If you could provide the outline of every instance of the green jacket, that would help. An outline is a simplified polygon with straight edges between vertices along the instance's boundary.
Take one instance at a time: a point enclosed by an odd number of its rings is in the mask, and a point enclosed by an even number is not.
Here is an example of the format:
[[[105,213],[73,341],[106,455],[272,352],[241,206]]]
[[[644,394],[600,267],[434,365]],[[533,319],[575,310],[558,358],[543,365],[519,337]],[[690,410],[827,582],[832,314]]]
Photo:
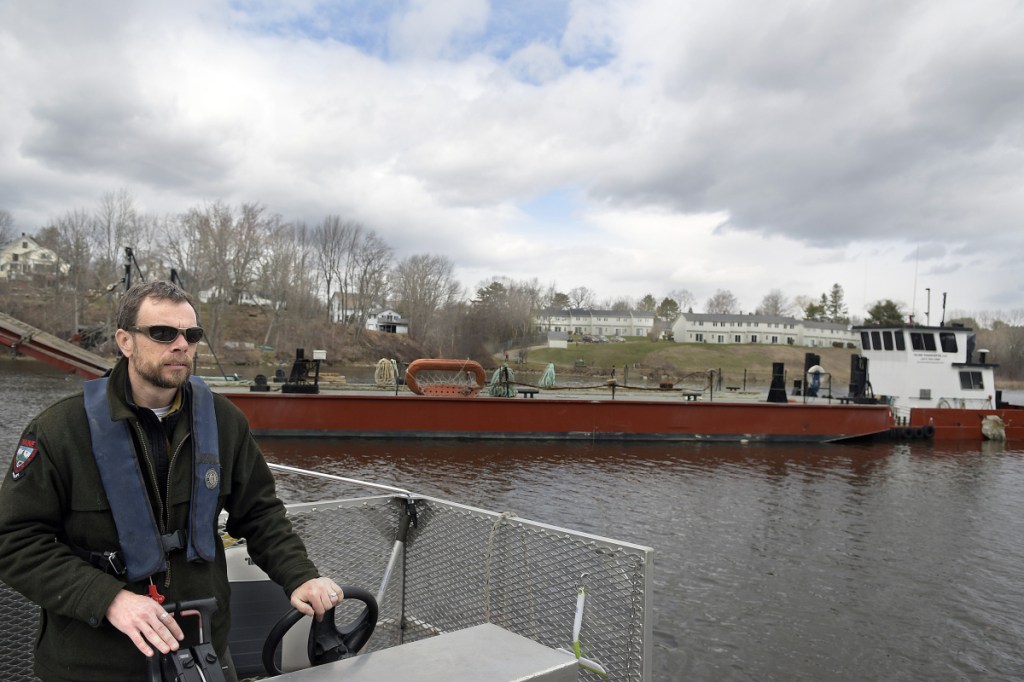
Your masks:
[[[43,608],[35,648],[35,673],[43,680],[135,681],[144,679],[146,660],[128,638],[105,620],[105,612],[120,588],[145,595],[149,581],[130,584],[93,566],[70,549],[67,542],[85,550],[102,552],[118,549],[116,528],[91,450],[82,393],[57,402],[34,419],[23,433],[22,443],[34,442],[35,457],[14,476],[17,456],[0,487],[0,579]],[[319,575],[299,537],[295,533],[275,492],[274,480],[242,414],[229,400],[215,393],[222,477],[218,511],[227,511],[227,533],[246,540],[250,558],[289,594],[301,584]],[[230,621],[230,594],[223,548],[218,542],[216,561],[208,563],[188,563],[184,549],[170,553],[167,572],[153,577],[159,590],[170,602],[216,596],[219,608],[213,620],[214,645],[222,654],[226,651]],[[171,436],[165,533],[187,528],[192,466],[191,420],[180,418]],[[148,448],[140,448],[141,423],[125,395],[127,365],[123,358],[112,371],[107,391],[114,420],[127,420],[147,479],[156,480]],[[159,499],[149,490],[158,520]]]

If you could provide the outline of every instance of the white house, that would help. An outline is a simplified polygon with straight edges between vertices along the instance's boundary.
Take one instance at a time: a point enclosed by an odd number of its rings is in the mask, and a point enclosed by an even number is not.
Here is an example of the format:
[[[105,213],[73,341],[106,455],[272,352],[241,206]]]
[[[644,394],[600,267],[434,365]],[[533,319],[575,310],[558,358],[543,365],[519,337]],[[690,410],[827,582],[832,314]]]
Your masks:
[[[790,317],[747,314],[714,314],[684,313],[679,316],[672,325],[674,341],[684,343],[748,344],[779,344],[814,347],[838,347],[859,348],[859,337],[848,324],[802,320]]]
[[[404,319],[398,312],[388,309],[369,311],[365,326],[367,330],[401,334],[409,334],[409,328],[408,321]]]
[[[58,273],[65,274],[70,270],[68,265],[60,261],[55,251],[42,246],[31,237],[23,234],[0,249],[0,277],[10,280],[21,279],[29,279],[35,276],[52,276]]]
[[[537,312],[534,319],[535,330],[540,333],[553,332],[563,332],[590,335],[619,336],[647,336],[654,326],[654,313],[639,311],[600,310],[580,309],[545,309]]]
[[[409,334],[409,323],[397,310],[381,308],[379,304],[375,306],[367,299],[368,306],[365,310],[366,318],[364,325],[366,330],[400,334]],[[331,296],[329,308],[332,322],[337,323],[349,323],[364,312],[357,305],[357,297],[351,295],[345,296],[340,292],[336,292]]]

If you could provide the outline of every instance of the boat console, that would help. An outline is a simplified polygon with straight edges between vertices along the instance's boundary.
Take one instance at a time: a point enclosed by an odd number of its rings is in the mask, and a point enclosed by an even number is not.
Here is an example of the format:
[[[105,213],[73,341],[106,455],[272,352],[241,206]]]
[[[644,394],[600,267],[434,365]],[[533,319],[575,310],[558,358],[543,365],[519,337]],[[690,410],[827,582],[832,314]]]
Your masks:
[[[490,623],[486,623],[456,631],[339,661],[282,675],[273,679],[292,682],[325,682],[337,680],[348,682],[374,682],[387,679],[414,680],[421,682],[476,682],[480,680],[499,682],[533,681],[540,682],[570,682],[579,679],[577,659],[571,654],[547,647]]]

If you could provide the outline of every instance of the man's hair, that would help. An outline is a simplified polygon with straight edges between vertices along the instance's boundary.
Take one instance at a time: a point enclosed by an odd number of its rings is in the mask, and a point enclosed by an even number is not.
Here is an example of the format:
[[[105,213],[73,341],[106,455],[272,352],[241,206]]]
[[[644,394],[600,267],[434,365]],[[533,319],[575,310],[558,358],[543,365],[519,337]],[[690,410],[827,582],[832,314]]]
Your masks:
[[[128,329],[136,324],[139,310],[143,302],[148,298],[169,301],[175,303],[187,302],[195,311],[195,305],[191,296],[177,285],[169,281],[154,281],[133,286],[124,294],[120,301],[116,317],[116,325],[118,329]]]

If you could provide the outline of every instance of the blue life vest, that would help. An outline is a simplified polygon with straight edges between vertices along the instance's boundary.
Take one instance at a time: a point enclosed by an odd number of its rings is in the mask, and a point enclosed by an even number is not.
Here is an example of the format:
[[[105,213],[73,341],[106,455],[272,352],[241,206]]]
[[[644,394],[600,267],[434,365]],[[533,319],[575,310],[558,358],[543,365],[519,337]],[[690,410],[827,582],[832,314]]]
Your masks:
[[[91,435],[92,449],[117,530],[120,549],[127,571],[127,581],[133,582],[166,570],[165,536],[160,535],[127,422],[116,422],[111,418],[106,393],[108,377],[84,382],[85,407]],[[217,531],[217,507],[221,478],[218,442],[218,431],[212,393],[203,381],[192,376],[191,422],[193,441],[193,465],[189,520],[186,548],[188,561],[213,561],[216,555]]]

